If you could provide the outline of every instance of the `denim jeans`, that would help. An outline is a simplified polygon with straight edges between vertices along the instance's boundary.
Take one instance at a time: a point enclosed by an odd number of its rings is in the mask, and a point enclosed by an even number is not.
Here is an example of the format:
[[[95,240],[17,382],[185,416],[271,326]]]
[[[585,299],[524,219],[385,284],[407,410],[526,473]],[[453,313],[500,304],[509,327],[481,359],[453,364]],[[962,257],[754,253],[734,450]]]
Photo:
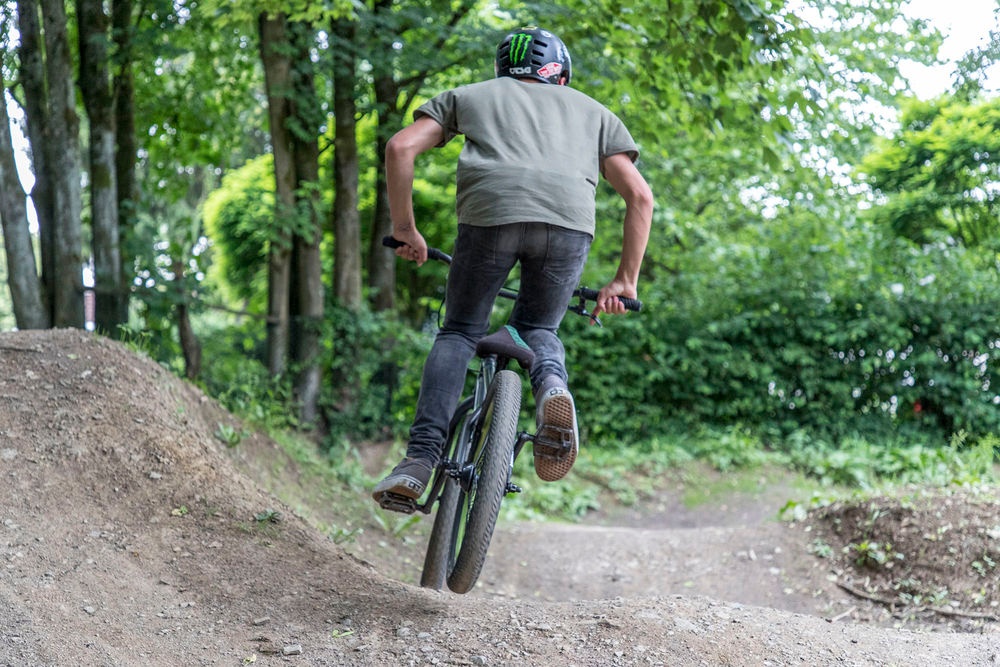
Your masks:
[[[463,391],[468,367],[478,341],[489,332],[490,317],[496,296],[516,263],[520,263],[520,288],[509,322],[536,354],[530,377],[532,386],[536,389],[544,378],[555,375],[566,381],[565,350],[556,333],[582,273],[591,242],[590,234],[543,223],[518,223],[491,227],[459,226],[446,292],[444,321],[425,364],[407,455],[437,462],[441,455],[450,421]]]

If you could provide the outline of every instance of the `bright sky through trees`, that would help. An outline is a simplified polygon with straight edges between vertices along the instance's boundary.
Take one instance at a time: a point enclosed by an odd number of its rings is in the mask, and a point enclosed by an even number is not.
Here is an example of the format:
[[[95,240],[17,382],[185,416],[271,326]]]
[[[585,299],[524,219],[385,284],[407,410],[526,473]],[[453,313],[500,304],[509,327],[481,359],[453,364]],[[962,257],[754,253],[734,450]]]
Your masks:
[[[918,97],[925,99],[941,94],[950,89],[954,63],[971,48],[984,44],[988,38],[990,29],[999,27],[996,13],[1000,6],[1000,0],[909,0],[908,13],[912,16],[926,18],[946,36],[939,55],[945,64],[933,68],[911,63],[903,63],[900,70],[909,80]],[[25,187],[30,190],[33,180],[28,160],[21,149],[26,143],[16,123],[12,130],[17,154],[18,170]],[[994,72],[987,83],[991,91],[1000,91],[1000,67],[994,67]],[[20,110],[12,103],[7,105],[12,118],[20,118]]]
[[[906,62],[901,69],[918,97],[926,99],[942,94],[951,88],[954,63],[972,48],[985,44],[991,28],[997,28],[996,10],[1000,7],[1000,0],[910,0],[907,11],[911,16],[928,19],[945,37],[939,55],[946,64],[935,67],[927,67]],[[1000,90],[1000,71],[994,66],[992,75],[986,83],[991,91]]]

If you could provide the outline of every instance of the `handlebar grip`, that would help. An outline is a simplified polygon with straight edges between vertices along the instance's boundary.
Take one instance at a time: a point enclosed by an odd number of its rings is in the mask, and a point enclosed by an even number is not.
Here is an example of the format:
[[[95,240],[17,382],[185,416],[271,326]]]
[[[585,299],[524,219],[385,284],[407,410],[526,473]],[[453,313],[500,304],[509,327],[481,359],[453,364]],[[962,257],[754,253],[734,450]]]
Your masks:
[[[635,312],[641,311],[643,305],[641,301],[642,300],[619,296],[617,297],[627,310]],[[578,291],[579,296],[592,301],[596,302],[599,292],[597,290],[586,288],[580,288]]]
[[[428,247],[428,258],[440,261],[450,265],[452,259],[451,256],[436,248]],[[394,249],[407,245],[391,236],[384,236],[382,239],[382,245],[386,247]]]

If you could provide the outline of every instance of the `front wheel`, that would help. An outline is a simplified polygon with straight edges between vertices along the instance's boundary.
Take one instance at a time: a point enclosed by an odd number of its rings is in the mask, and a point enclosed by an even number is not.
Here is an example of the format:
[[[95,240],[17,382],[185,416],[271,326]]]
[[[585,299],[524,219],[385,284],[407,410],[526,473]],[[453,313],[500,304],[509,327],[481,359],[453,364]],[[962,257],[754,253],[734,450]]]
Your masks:
[[[472,477],[467,489],[459,489],[454,527],[456,531],[454,544],[458,549],[458,554],[446,580],[452,592],[464,593],[470,590],[480,575],[499,512],[501,503],[506,493],[512,467],[521,397],[521,378],[513,371],[503,370],[496,374],[488,392],[468,457],[464,464],[471,467]]]
[[[439,501],[425,557],[420,586],[440,591],[445,585],[448,572],[455,559],[455,530],[457,510],[461,490],[456,480],[446,477]],[[467,445],[463,448],[464,424],[473,403],[472,398],[468,398],[460,404],[450,423],[449,432],[449,446],[445,451],[454,460],[465,461],[467,456]]]

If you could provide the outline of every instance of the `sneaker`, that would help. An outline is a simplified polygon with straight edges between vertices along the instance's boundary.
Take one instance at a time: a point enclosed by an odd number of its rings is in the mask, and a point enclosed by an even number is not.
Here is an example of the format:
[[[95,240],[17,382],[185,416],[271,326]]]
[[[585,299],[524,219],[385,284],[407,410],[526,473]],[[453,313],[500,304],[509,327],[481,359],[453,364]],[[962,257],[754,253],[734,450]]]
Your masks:
[[[374,487],[372,494],[374,500],[382,505],[382,497],[386,494],[394,494],[416,500],[423,494],[431,477],[434,467],[428,462],[422,459],[406,457],[394,467],[388,476]]]
[[[543,385],[537,399],[536,418],[537,430],[533,444],[534,464],[537,475],[544,481],[555,481],[564,477],[572,467],[577,456],[579,439],[573,398],[568,389],[559,382],[547,388]]]

